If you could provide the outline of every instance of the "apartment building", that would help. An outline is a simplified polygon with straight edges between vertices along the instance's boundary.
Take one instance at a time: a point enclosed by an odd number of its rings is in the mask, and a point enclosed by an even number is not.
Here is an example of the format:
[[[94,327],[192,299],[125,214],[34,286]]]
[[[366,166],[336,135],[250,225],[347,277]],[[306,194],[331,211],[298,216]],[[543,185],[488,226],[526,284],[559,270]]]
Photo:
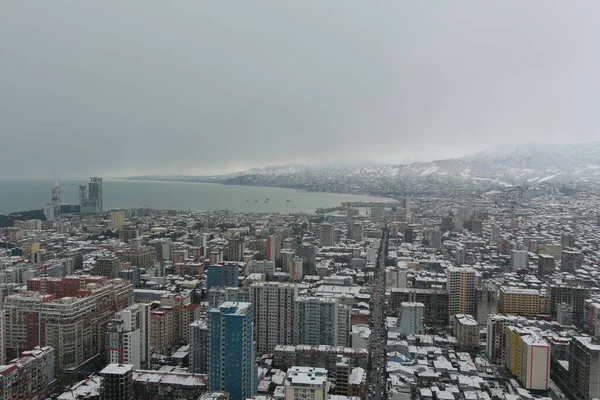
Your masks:
[[[425,307],[423,303],[402,302],[399,317],[399,335],[416,335],[424,333],[424,309]]]
[[[527,289],[504,286],[500,288],[499,295],[499,305],[498,309],[500,313],[521,315],[526,316],[534,316],[540,314],[541,301],[539,289]]]
[[[155,247],[151,246],[128,246],[116,252],[117,257],[124,263],[129,263],[133,266],[136,266],[143,269],[149,268],[153,268],[155,263],[157,260],[157,251]]]
[[[95,263],[91,270],[92,275],[102,276],[106,277],[110,279],[118,278],[118,276],[122,266],[122,263],[120,259],[114,256],[104,256],[96,259]]]
[[[175,338],[175,329],[176,323],[174,307],[168,307],[162,306],[151,311],[150,316],[150,344],[156,353],[166,355],[169,351],[177,342]]]
[[[596,398],[600,398],[600,342],[595,338],[584,336],[573,337],[570,344],[569,359],[569,381],[572,386],[573,394],[580,399],[590,400]]]
[[[355,348],[338,346],[318,345],[305,345],[289,346],[277,345],[274,351],[274,367],[282,369],[287,369],[292,366],[296,365],[305,366],[311,366],[333,370],[337,361],[339,355],[349,360],[350,367],[354,368],[359,367],[366,369],[368,365],[368,351],[364,348]]]
[[[505,364],[509,371],[520,380],[521,384],[527,389],[544,391],[548,389],[550,376],[550,347],[548,343],[536,333],[531,330],[512,326],[508,326],[506,336],[506,355]]]
[[[250,296],[253,309],[254,323],[254,335],[256,342],[256,350],[258,355],[272,353],[277,345],[287,345],[293,343],[293,330],[295,318],[295,303],[298,296],[298,285],[289,283],[266,282],[250,285]]]
[[[447,326],[449,323],[448,306],[449,302],[449,296],[447,291],[442,289],[392,288],[389,292],[389,306],[392,312],[399,313],[403,302],[420,303],[424,304],[424,323],[429,326]]]
[[[448,267],[447,272],[448,309],[449,317],[458,314],[464,314],[475,315],[475,288],[481,276],[476,270],[470,267]]]
[[[545,276],[552,275],[555,270],[555,259],[553,256],[545,254],[538,254],[538,278],[542,279]]]
[[[52,294],[42,294],[30,291],[12,295],[6,298],[4,306],[7,317],[6,336],[7,353],[13,357],[21,351],[35,348],[37,346],[52,346],[55,352],[55,367],[62,370],[76,367],[105,349],[105,334],[108,323],[113,317],[115,311],[119,311],[132,304],[133,298],[133,290],[131,284],[120,279],[115,279],[100,285],[90,283],[83,289],[77,290],[76,295],[59,298]]]
[[[547,296],[549,299],[549,312],[551,316],[555,318],[557,315],[557,308],[560,303],[565,303],[571,305],[573,308],[573,323],[578,326],[582,325],[584,317],[584,308],[585,300],[590,298],[591,294],[591,288],[580,286],[571,286],[563,284],[552,284],[547,286]]]
[[[113,364],[132,364],[135,369],[140,369],[148,363],[147,354],[143,350],[143,342],[148,340],[142,329],[142,320],[143,316],[140,305],[135,304],[116,313],[113,319],[109,321],[107,328],[106,341],[106,349],[109,362]]]
[[[255,363],[255,354],[254,349],[252,305],[248,303],[234,302],[224,302],[217,308],[211,309],[208,313],[209,339],[208,366],[208,379],[210,390],[229,392],[231,400],[243,400],[254,395],[257,390],[257,371]]]
[[[466,351],[475,351],[479,349],[480,339],[478,322],[471,315],[461,314],[457,314],[452,317],[453,323],[453,332],[458,342],[459,349]]]
[[[294,344],[347,346],[349,342],[351,325],[350,318],[350,314],[351,310],[349,306],[341,304],[337,298],[329,297],[317,297],[303,296],[297,298],[295,302]]]
[[[189,355],[189,371],[195,373],[206,374],[208,369],[207,366],[208,348],[209,344],[208,329],[208,325],[206,320],[199,319],[190,324]]]
[[[329,384],[327,377],[328,370],[320,368],[293,366],[288,371],[285,380],[285,400],[295,400],[299,399],[308,400],[325,400],[328,398]]]
[[[134,398],[133,385],[133,365],[127,364],[110,364],[100,371],[99,375],[103,378],[102,383],[102,393],[101,398],[104,400],[129,400]]]
[[[0,400],[27,399],[46,398],[49,393],[54,389],[55,378],[54,377],[54,350],[50,347],[37,347],[31,350],[21,353],[21,357],[13,360],[5,365],[0,365]]]

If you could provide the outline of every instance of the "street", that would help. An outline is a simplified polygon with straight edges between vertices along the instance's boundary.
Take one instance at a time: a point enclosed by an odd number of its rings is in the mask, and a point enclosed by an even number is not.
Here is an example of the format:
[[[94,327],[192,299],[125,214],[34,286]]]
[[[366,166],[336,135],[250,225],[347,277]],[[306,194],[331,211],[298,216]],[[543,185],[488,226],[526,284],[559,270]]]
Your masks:
[[[372,400],[382,400],[387,398],[387,377],[386,370],[387,356],[386,352],[387,338],[387,330],[385,322],[384,308],[385,294],[385,262],[387,254],[388,233],[387,224],[383,230],[382,239],[373,279],[373,287],[371,295],[371,334],[369,342],[369,366],[367,386],[367,399]]]

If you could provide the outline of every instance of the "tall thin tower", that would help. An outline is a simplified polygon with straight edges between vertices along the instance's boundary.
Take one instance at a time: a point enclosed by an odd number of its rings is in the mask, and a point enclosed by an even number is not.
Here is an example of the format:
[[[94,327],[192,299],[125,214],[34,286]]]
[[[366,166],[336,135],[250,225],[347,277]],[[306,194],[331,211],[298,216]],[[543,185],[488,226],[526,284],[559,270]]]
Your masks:
[[[60,207],[61,199],[61,185],[59,180],[55,180],[55,183],[52,189],[52,196],[51,201],[53,206],[56,207]]]

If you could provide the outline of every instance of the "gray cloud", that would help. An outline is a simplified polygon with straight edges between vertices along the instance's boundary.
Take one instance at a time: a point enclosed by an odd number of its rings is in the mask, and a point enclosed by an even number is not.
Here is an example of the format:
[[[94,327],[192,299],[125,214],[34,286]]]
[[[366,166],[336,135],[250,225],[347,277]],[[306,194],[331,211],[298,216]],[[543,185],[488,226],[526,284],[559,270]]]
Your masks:
[[[3,2],[0,17],[0,145],[2,149],[0,177],[52,177],[54,167],[61,177],[101,174],[111,176],[144,173],[215,173],[289,162],[425,160],[463,154],[492,145],[536,141],[559,142],[598,140],[596,104],[600,86],[597,44],[599,3],[595,1],[502,0],[410,1],[315,0],[78,2],[74,1],[29,2],[10,0]]]

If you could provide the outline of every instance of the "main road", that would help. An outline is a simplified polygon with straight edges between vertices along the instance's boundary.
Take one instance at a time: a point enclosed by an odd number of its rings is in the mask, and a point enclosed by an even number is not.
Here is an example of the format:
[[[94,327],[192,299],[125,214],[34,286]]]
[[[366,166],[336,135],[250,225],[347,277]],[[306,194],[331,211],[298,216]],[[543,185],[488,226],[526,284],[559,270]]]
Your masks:
[[[385,292],[385,263],[387,255],[388,237],[387,223],[383,230],[381,243],[374,273],[371,297],[371,323],[370,321],[371,334],[368,347],[369,353],[369,365],[367,387],[367,400],[383,400],[387,399],[387,376],[386,372],[387,356],[387,331],[384,312]]]

